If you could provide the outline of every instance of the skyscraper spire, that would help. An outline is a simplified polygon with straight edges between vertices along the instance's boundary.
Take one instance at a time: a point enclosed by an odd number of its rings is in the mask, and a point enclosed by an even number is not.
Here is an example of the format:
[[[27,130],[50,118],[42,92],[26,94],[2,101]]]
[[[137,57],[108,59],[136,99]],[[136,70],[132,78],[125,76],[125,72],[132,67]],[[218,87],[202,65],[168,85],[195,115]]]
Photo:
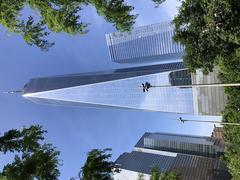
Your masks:
[[[1,91],[0,93],[3,94],[16,94],[23,93],[23,91],[21,90],[14,90],[10,91]]]

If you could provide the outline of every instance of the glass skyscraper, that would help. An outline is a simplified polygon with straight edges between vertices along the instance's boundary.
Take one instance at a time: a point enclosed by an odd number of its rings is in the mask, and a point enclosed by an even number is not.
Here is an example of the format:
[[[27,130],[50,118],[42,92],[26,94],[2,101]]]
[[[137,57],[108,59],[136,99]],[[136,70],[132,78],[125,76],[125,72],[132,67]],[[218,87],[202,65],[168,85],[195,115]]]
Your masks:
[[[219,109],[209,110],[206,107],[212,107],[218,101],[207,101],[200,98],[194,98],[193,88],[150,88],[148,92],[143,92],[142,83],[148,82],[154,85],[171,85],[180,84],[185,85],[191,83],[191,75],[186,70],[182,62],[175,62],[177,63],[172,63],[147,66],[96,72],[68,75],[31,79],[25,86],[23,96],[35,102],[39,103],[61,105],[74,105],[92,107],[98,108],[102,107],[113,108],[118,108],[149,111],[170,112],[177,113],[219,115],[221,111]],[[202,107],[203,102],[207,113],[196,108]]]
[[[193,113],[193,101],[191,89],[172,88],[170,89],[165,88],[157,89],[151,88],[148,93],[143,93],[142,83],[148,82],[159,85],[162,84],[170,84],[169,77],[169,73],[174,71],[184,69],[183,63],[179,62],[178,63],[174,63],[155,65],[140,67],[121,69],[106,71],[59,76],[42,78],[31,79],[25,86],[23,96],[35,102],[40,103],[60,105],[75,105],[95,107],[119,108],[140,110],[169,112],[186,113]]]
[[[212,137],[187,135],[168,133],[145,133],[139,141],[135,146],[136,149],[143,148],[152,149],[171,152],[187,154],[202,156],[209,157],[218,157],[223,154],[224,150],[224,143],[222,139]]]
[[[218,138],[199,136],[186,135],[166,133],[145,133],[138,142],[132,152],[126,152],[120,155],[115,162],[121,169],[120,173],[114,174],[114,180],[119,180],[138,179],[139,174],[140,172],[145,179],[150,179],[151,169],[156,166],[160,173],[167,172],[173,172],[178,175],[180,179],[189,180],[195,179],[200,180],[212,179],[219,180],[230,180],[231,177],[227,170],[227,167],[220,161],[219,157],[224,151],[224,142]]]
[[[110,57],[113,62],[122,63],[134,63],[155,62],[162,62],[172,60],[181,59],[184,51],[184,47],[180,44],[173,41],[174,29],[174,25],[169,22],[163,22],[165,23],[154,24],[135,28],[130,32],[117,32],[106,34],[106,39]]]

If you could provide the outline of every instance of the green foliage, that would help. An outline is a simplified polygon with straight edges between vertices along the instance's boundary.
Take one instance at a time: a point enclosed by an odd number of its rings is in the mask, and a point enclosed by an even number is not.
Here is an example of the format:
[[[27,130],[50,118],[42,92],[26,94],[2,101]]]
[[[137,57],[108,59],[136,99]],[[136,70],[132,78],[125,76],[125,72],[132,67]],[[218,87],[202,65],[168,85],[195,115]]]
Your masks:
[[[233,178],[232,179],[236,180],[240,179],[240,158],[239,160],[240,154],[240,127],[238,126],[233,126],[225,125],[224,128],[224,138],[228,145],[223,159],[227,164],[229,170]],[[220,65],[220,74],[219,76],[222,82],[226,83],[229,82],[235,82],[239,83],[240,81],[240,48],[237,48],[230,56],[223,58],[224,57],[219,57]],[[228,96],[228,100],[227,104],[223,113],[223,121],[225,122],[240,123],[240,87],[226,87],[225,90]]]
[[[27,44],[31,45],[35,45],[43,50],[48,50],[53,44],[44,39],[49,33],[44,30],[47,28],[45,28],[43,23],[41,22],[34,24],[33,20],[34,19],[30,16],[26,22],[22,20],[18,20],[21,15],[20,13],[24,7],[25,3],[26,4],[25,0],[4,0],[0,2],[0,24],[1,24],[8,30],[15,33],[22,35]]]
[[[113,23],[118,30],[123,31],[130,31],[134,23],[137,16],[136,15],[132,15],[130,14],[131,12],[134,8],[131,6],[126,5],[124,2],[124,0],[100,0],[102,1],[96,0],[89,0],[89,3],[93,5],[96,9],[98,14],[106,19],[106,21]]]
[[[225,57],[223,57],[219,56],[218,59],[220,63],[219,62],[220,70],[220,76],[219,76],[222,82],[228,83],[229,82],[240,82],[240,73],[239,75],[240,69],[240,47],[234,51],[229,56]],[[233,93],[235,92],[231,92],[237,89],[235,88],[229,88],[225,90],[228,92],[226,93]]]
[[[234,151],[234,148],[231,148],[226,151],[224,156],[225,156],[228,168],[229,168],[229,172],[230,172],[232,176],[232,180],[239,180],[240,176],[240,170],[239,172],[240,166],[240,157],[239,153]]]
[[[156,165],[155,167],[153,167],[151,171],[151,175],[150,180],[179,180],[179,177],[173,172],[169,172],[171,171],[167,172],[164,172],[160,174],[159,169]]]
[[[176,28],[176,33],[174,37],[175,40],[178,41],[185,46],[185,50],[184,61],[189,68],[193,71],[199,68],[203,68],[205,72],[212,71],[213,67],[219,64],[219,56],[228,57],[240,44],[240,5],[238,0],[214,0],[210,1],[202,0],[187,0],[183,1],[178,14],[174,19],[174,23]]]
[[[160,180],[179,180],[179,177],[173,172],[164,172],[166,173],[161,173],[160,178]]]
[[[43,1],[35,0],[0,0],[0,23],[7,29],[12,32],[22,35],[25,41],[30,45],[34,45],[38,47],[42,50],[47,50],[55,44],[49,42],[46,38],[49,34],[48,30],[55,33],[64,32],[73,35],[80,34],[84,34],[88,32],[87,28],[88,24],[81,22],[81,18],[79,14],[83,6],[91,5],[95,7],[99,15],[104,17],[106,21],[113,23],[115,27],[119,30],[123,31],[127,31],[131,30],[137,16],[130,14],[134,7],[125,4],[123,0],[74,0],[70,1],[62,0],[41,0]],[[39,13],[39,17],[36,24],[31,16],[26,21],[22,20],[18,20],[21,18],[21,12],[25,6],[28,6]]]
[[[0,177],[0,180],[6,180],[8,179],[4,176],[5,177]]]
[[[58,167],[60,164],[58,157],[60,152],[55,150],[55,148],[50,144],[42,144],[38,141],[44,140],[43,134],[47,131],[42,130],[42,127],[37,125],[38,126],[32,126],[29,128],[24,128],[20,130],[13,129],[5,133],[0,139],[0,152],[6,153],[9,152],[13,153],[14,152],[18,152],[15,156],[14,161],[10,164],[5,165],[3,169],[0,173],[0,179],[17,180],[15,179],[22,180],[45,179],[57,179],[60,174]]]
[[[9,180],[13,180],[17,179],[22,180],[33,180],[34,178],[41,179],[57,179],[57,178],[60,174],[58,169],[58,161],[57,157],[60,153],[54,149],[50,144],[44,144],[43,146],[32,153],[23,153],[22,158],[17,155],[15,157],[13,163],[9,164],[6,165],[3,169],[3,176],[6,176]]]
[[[39,142],[39,140],[44,140],[43,134],[47,131],[44,131],[41,126],[37,125],[36,126],[32,126],[29,128],[23,128],[20,130],[13,129],[8,131],[4,133],[4,135],[0,137],[0,152],[1,152],[5,153],[9,151],[12,152],[16,151],[19,152],[31,152],[37,149],[41,146]]]
[[[160,173],[158,167],[156,166],[154,166],[151,171],[151,175],[150,180],[159,180]]]
[[[18,26],[20,22],[19,23],[18,17],[20,16],[20,12],[24,6],[24,0],[2,0],[0,3],[0,23],[6,28],[11,31],[16,33],[17,32],[19,31],[19,27]]]
[[[112,173],[116,173],[120,172],[119,168],[115,164],[114,162],[110,161],[109,160],[109,159],[111,156],[112,155],[106,152],[111,151],[111,149],[106,149],[102,150],[96,149],[92,149],[88,154],[87,160],[86,161],[84,165],[81,169],[82,170],[80,173],[80,179],[85,180],[107,180],[111,179]]]
[[[46,51],[51,47],[55,44],[53,43],[51,43],[44,39],[45,37],[46,36],[50,34],[44,30],[47,28],[45,28],[43,23],[42,22],[40,23],[34,24],[33,18],[30,16],[27,21],[25,25],[23,20],[19,25],[19,29],[21,30],[21,33],[26,43],[30,45],[35,45],[41,49]]]
[[[42,24],[46,24],[49,30],[56,33],[63,32],[74,35],[77,34],[84,34],[87,32],[85,28],[87,27],[87,24],[80,22],[79,21],[80,17],[78,13],[81,9],[80,4],[81,6],[81,2],[75,1],[59,1],[61,0],[52,1],[54,0],[48,1],[29,0],[28,2],[30,6],[31,7],[39,12],[41,16],[41,22]]]
[[[167,0],[151,0],[155,3],[155,7],[157,7],[161,4]]]

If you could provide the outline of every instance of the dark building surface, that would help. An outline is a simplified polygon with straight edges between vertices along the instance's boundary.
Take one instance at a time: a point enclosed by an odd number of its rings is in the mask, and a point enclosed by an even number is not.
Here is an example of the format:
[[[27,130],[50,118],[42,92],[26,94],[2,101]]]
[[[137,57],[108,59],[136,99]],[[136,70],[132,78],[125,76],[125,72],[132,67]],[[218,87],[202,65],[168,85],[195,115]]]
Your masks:
[[[219,158],[211,158],[182,154],[178,154],[173,163],[170,170],[180,175],[181,179],[186,180],[229,180],[232,178],[231,177],[227,170],[227,167],[221,162]]]
[[[166,156],[148,153],[141,152],[135,151],[130,152],[132,153],[124,153],[121,155],[119,157],[115,162],[116,164],[120,165],[121,168],[133,171],[141,172],[147,174],[151,174],[151,170],[154,166],[158,166],[160,171],[163,172],[170,170],[171,167],[174,161],[175,157]]]
[[[154,166],[158,167],[160,172],[172,171],[176,173],[181,179],[186,180],[230,180],[231,178],[224,164],[222,164],[218,158],[212,158],[183,154],[179,154],[175,157],[160,155],[148,153],[134,151],[130,153],[125,153],[119,156],[115,163],[119,165],[120,168],[132,171],[139,172],[146,174],[151,174],[151,170]]]
[[[186,69],[185,70],[175,71],[174,71],[169,74],[169,78],[171,85],[175,86],[182,85],[191,85],[192,83],[191,77],[191,73]]]

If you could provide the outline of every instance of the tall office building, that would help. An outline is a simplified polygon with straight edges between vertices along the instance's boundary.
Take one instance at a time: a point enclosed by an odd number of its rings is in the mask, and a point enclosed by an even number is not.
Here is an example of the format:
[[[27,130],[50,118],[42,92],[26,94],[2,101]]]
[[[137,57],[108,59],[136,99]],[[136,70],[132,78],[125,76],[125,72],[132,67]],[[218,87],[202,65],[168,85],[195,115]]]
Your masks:
[[[110,57],[113,62],[122,63],[136,63],[157,62],[163,62],[165,61],[181,59],[184,51],[184,47],[180,44],[173,41],[174,30],[174,26],[169,22],[162,23],[144,26],[135,28],[130,32],[117,32],[111,33],[106,35],[106,39]]]
[[[198,98],[194,98],[193,88],[150,88],[148,92],[143,93],[142,83],[149,82],[153,85],[158,85],[191,84],[191,76],[184,68],[183,63],[179,62],[176,63],[172,63],[130,68],[88,73],[58,76],[32,79],[25,85],[23,96],[35,102],[40,103],[60,105],[74,105],[94,107],[122,108],[127,109],[151,111],[168,112],[192,114],[198,114],[219,115],[222,109],[210,109],[217,101]],[[215,97],[212,93],[210,98]],[[201,108],[206,105],[203,110]]]
[[[178,153],[193,155],[203,156],[208,157],[218,157],[223,154],[224,150],[224,143],[222,139],[220,139],[212,137],[202,136],[184,135],[180,134],[164,133],[145,133],[138,142],[135,146],[135,150],[142,151],[142,148],[171,152]]]
[[[180,179],[189,180],[207,180],[205,179],[226,180],[231,179],[226,167],[221,163],[219,159],[219,155],[223,153],[224,149],[224,145],[223,141],[212,137],[193,136],[177,134],[163,133],[145,133],[135,146],[134,150],[129,153],[124,153],[118,157],[115,163],[119,166],[121,170],[119,174],[115,174],[114,177],[115,180],[137,179],[139,173],[143,174],[145,180],[149,180],[152,168],[157,167],[160,173],[165,172],[171,171],[178,175]]]

